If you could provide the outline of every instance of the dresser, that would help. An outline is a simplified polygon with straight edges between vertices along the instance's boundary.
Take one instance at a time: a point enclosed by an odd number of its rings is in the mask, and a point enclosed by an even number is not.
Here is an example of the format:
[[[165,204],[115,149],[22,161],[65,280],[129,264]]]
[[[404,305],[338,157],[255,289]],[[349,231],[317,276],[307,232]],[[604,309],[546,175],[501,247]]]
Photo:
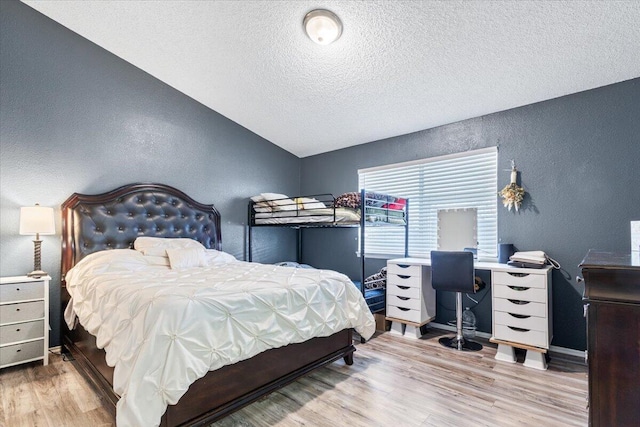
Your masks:
[[[614,426],[618,427],[637,426],[640,421],[640,257],[637,252],[630,254],[624,254],[596,251],[591,250],[580,264],[581,272],[585,286],[584,292],[585,312],[587,320],[587,342],[589,426]]]
[[[435,318],[436,312],[436,298],[435,291],[431,286],[430,269],[425,263],[423,259],[412,258],[388,259],[387,269],[386,319],[392,322],[391,333],[401,334],[407,337],[420,338],[420,327]]]
[[[0,368],[3,368],[37,360],[42,360],[44,365],[48,365],[49,329],[49,287],[50,277],[32,278],[25,276],[0,278]]]
[[[514,347],[527,350],[524,366],[542,370],[546,370],[546,353],[549,349],[552,338],[552,305],[551,266],[546,266],[540,269],[530,269],[518,268],[502,265],[491,270],[492,302],[492,336],[490,341],[498,344],[496,359],[509,362],[515,363]]]

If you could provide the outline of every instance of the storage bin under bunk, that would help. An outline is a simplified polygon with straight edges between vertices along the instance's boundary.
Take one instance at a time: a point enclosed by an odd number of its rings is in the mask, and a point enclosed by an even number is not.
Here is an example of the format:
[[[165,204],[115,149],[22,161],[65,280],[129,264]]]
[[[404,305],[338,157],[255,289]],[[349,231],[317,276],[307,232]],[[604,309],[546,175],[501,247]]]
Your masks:
[[[364,297],[367,304],[371,312],[374,313],[380,312],[385,310],[386,304],[386,288],[379,288],[375,289],[364,289]],[[360,290],[362,291],[362,282],[358,281],[354,281],[354,285]]]

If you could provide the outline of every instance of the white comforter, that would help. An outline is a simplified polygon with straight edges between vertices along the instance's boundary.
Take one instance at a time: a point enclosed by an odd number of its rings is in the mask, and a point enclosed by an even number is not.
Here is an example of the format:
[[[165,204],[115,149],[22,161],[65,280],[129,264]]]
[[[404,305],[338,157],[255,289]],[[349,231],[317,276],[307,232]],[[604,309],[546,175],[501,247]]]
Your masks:
[[[327,336],[346,328],[354,328],[366,339],[376,330],[374,320],[361,294],[346,276],[329,270],[297,269],[230,260],[216,251],[207,251],[207,266],[173,271],[158,257],[147,257],[134,250],[110,250],[89,255],[66,275],[67,288],[72,298],[64,317],[71,328],[77,317],[82,325],[97,338],[97,345],[105,350],[107,363],[114,368],[114,391],[121,396],[117,406],[116,422],[119,427],[158,425],[168,404],[175,404],[193,382],[211,370],[249,358],[268,349],[305,341],[313,337]]]

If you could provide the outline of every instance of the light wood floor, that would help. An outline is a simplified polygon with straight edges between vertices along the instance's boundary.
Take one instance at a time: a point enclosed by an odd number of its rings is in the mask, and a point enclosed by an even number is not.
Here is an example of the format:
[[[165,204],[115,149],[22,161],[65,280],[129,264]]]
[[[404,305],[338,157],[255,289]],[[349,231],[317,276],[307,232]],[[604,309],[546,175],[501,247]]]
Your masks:
[[[445,333],[432,329],[422,340],[413,340],[388,334],[379,334],[364,345],[358,344],[354,365],[348,367],[340,360],[305,377],[216,423],[212,427],[247,426],[383,426],[388,427],[421,426],[583,426],[587,425],[586,394],[587,388],[586,365],[554,355],[546,372],[523,367],[522,363],[512,364],[494,361],[495,347],[487,343],[480,353],[460,353],[440,346],[436,339]],[[51,364],[45,367],[38,363],[0,370],[0,426],[89,426],[96,427],[114,425],[112,420],[89,385],[69,362],[64,362],[59,355],[51,355]]]

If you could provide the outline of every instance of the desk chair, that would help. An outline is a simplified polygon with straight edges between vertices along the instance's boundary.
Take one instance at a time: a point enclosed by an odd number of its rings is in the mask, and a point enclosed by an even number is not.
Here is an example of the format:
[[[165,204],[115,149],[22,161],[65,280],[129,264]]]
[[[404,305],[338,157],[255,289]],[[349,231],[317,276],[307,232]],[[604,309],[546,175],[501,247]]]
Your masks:
[[[475,278],[474,273],[473,256],[472,252],[431,251],[431,282],[432,286],[435,290],[456,292],[456,337],[441,337],[439,342],[444,346],[463,351],[478,351],[482,349],[482,345],[478,343],[468,340],[463,337],[463,327],[462,314],[463,308],[462,297],[462,293],[475,293],[474,282]]]

